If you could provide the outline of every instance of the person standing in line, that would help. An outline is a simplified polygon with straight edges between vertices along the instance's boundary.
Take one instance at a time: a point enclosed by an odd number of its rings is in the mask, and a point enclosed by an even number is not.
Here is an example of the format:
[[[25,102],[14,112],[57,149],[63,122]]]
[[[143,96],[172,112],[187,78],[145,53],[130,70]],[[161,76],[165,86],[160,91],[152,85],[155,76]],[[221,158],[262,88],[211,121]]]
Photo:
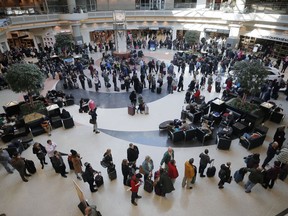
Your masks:
[[[79,78],[82,88],[83,89],[85,90],[85,75],[82,73],[84,72],[80,73]]]
[[[98,130],[97,117],[96,109],[98,108],[94,108],[94,109],[89,111],[89,115],[91,116],[90,123],[93,124],[93,132],[95,132],[97,134],[101,132]]]
[[[95,73],[93,77],[94,87],[95,85],[95,91],[98,92],[99,88],[99,78],[98,74]]]
[[[47,144],[45,148],[49,158],[51,162],[54,169],[55,169],[55,168],[52,162],[52,158],[54,157],[54,151],[56,150],[57,144],[51,141],[52,140],[47,140]]]
[[[270,143],[267,150],[267,154],[266,152],[267,155],[262,165],[263,170],[274,157],[278,152],[278,142],[274,141],[275,142]]]
[[[146,181],[150,176],[151,178],[154,167],[153,161],[150,156],[146,156],[145,159],[142,164],[142,168],[144,173],[143,172],[144,176],[144,181]]]
[[[195,174],[194,168],[193,165],[194,159],[192,158],[190,159],[188,159],[190,160],[185,162],[185,167],[184,171],[185,169],[184,176],[182,182],[182,187],[184,188],[185,186],[185,184],[187,189],[191,189],[193,188],[191,184],[191,182]]]
[[[138,174],[133,175],[131,179],[131,187],[130,189],[132,193],[131,196],[131,203],[136,206],[137,206],[137,202],[136,204],[135,199],[139,199],[143,197],[141,196],[139,196],[138,193],[139,188],[142,182],[142,179],[141,181],[142,175],[140,173],[136,173]]]
[[[42,169],[44,169],[44,163],[45,165],[49,164],[47,162],[46,164],[45,157],[47,153],[47,152],[44,146],[37,142],[35,142],[33,146],[33,149],[32,150],[34,155],[35,153],[40,162],[42,166]]]
[[[274,166],[269,169],[265,172],[264,178],[262,186],[263,186],[266,190],[268,186],[271,190],[273,188],[275,181],[276,181],[281,170],[280,165],[282,164],[278,161],[274,161]]]
[[[256,168],[247,168],[247,171],[250,172],[250,175],[249,175],[247,183],[245,185],[245,191],[246,193],[250,193],[252,188],[258,183],[262,184],[264,179],[263,171],[262,167],[258,167]]]
[[[107,166],[108,167],[114,166],[113,165],[113,160],[112,153],[111,149],[107,149],[103,156],[103,160]]]
[[[214,162],[214,159],[210,159],[209,154],[208,156],[209,151],[210,150],[206,149],[205,148],[204,153],[202,153],[199,155],[200,159],[199,171],[200,177],[205,177],[205,175],[203,174],[206,167],[207,167],[208,163],[210,164],[213,160]]]
[[[127,159],[124,159],[122,160],[121,169],[123,177],[123,183],[126,187],[127,183],[127,180],[130,173],[130,169],[129,164]]]
[[[179,175],[176,165],[176,162],[173,158],[168,164],[168,176],[170,177],[173,184],[175,183],[176,179]]]
[[[95,188],[97,186],[95,185],[94,184],[95,180],[94,179],[94,175],[98,173],[99,173],[99,172],[93,169],[90,163],[86,162],[84,163],[85,169],[85,170],[83,174],[82,175],[83,180],[84,182],[88,182],[89,186],[91,192],[95,192],[99,189]]]
[[[13,172],[13,170],[11,166],[11,159],[8,152],[7,151],[7,150],[0,148],[0,162],[4,167],[8,173],[12,174]]]
[[[231,177],[231,172],[230,165],[231,167],[231,162],[227,162],[226,164],[222,164],[220,167],[219,173],[218,174],[218,178],[219,176],[220,180],[218,184],[219,189],[223,189],[224,187],[225,182],[231,183],[232,178]]]
[[[76,151],[72,149],[70,150],[71,154],[71,158],[73,165],[75,174],[76,174],[77,179],[82,180],[82,178],[78,175],[81,174],[83,173],[82,168],[82,164],[80,154]]]
[[[68,172],[66,172],[66,167],[60,152],[59,152],[55,150],[54,153],[54,157],[52,158],[52,162],[54,166],[56,172],[61,174],[62,177],[67,178],[66,174],[68,174]]]
[[[168,163],[172,160],[174,159],[174,149],[173,151],[172,147],[168,147],[168,149],[164,154],[162,159],[160,163],[161,167],[165,162],[165,168],[167,171],[168,167]]]
[[[184,83],[183,85],[184,79],[184,75],[183,77],[184,73],[181,73],[180,78],[179,76],[178,87],[178,91],[177,89],[178,92],[183,91],[184,91],[183,87],[184,89]]]
[[[273,140],[277,142],[278,142],[278,149],[281,149],[283,144],[285,140],[285,126],[284,126],[277,128],[277,129],[274,135]]]
[[[130,142],[129,147],[127,150],[127,158],[129,162],[129,163],[133,163],[136,164],[136,162],[139,156],[139,150],[137,146],[131,143]]]
[[[131,104],[134,105],[132,106],[136,108],[137,98],[136,92],[134,91],[132,91],[129,96],[129,98],[131,102]]]
[[[16,153],[18,154],[14,155],[11,161],[11,165],[18,171],[21,177],[24,182],[28,182],[28,179],[24,178],[27,177],[32,176],[26,172],[26,170],[25,159],[20,156],[20,153]]]

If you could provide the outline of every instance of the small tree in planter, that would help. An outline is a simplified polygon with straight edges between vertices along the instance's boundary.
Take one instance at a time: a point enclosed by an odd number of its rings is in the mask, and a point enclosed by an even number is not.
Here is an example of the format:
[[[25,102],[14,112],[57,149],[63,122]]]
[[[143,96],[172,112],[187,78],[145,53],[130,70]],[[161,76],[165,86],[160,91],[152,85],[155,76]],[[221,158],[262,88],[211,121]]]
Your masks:
[[[36,65],[32,64],[26,64],[20,63],[22,64],[15,64],[8,68],[8,70],[6,74],[5,73],[5,78],[7,81],[13,92],[20,93],[22,92],[28,94],[31,105],[33,108],[33,100],[32,95],[36,93],[39,93],[43,85],[44,81],[44,75],[41,71]]]
[[[194,49],[194,44],[199,42],[200,32],[196,31],[186,31],[185,36],[184,34],[185,42],[188,43],[192,48],[193,51]]]
[[[233,75],[234,79],[237,79],[246,96],[246,95],[250,95],[254,96],[260,92],[261,85],[263,84],[267,77],[269,73],[262,64],[258,61],[254,61],[250,62],[246,61],[239,61],[241,62],[236,62],[233,69],[234,70]]]
[[[54,46],[55,50],[59,51],[61,55],[63,53],[65,58],[66,56],[67,58],[67,50],[68,50],[72,47],[73,43],[72,35],[69,33],[60,33],[56,35],[55,38],[56,41]]]

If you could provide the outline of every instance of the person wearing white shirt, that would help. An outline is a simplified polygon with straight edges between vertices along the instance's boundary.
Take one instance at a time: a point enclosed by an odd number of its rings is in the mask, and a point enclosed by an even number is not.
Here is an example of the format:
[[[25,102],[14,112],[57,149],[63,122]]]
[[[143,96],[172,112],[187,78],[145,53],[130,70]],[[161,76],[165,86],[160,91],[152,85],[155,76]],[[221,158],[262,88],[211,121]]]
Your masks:
[[[54,169],[55,169],[54,166],[52,162],[52,158],[54,157],[54,153],[56,149],[57,146],[58,145],[50,140],[47,140],[47,144],[45,148],[46,148],[47,153],[50,160]]]

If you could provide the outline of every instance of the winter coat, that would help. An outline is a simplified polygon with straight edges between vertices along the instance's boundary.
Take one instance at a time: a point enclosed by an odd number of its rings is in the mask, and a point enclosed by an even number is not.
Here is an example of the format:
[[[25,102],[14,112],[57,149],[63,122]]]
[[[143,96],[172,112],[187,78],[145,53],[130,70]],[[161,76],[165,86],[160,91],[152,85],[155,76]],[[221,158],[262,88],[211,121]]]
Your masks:
[[[184,176],[187,178],[192,179],[195,175],[195,171],[193,165],[188,162],[190,161],[186,161],[185,163],[185,167]]]
[[[82,170],[82,164],[81,159],[79,154],[73,156],[72,154],[71,158],[73,165],[75,173],[80,173],[84,172]]]
[[[131,192],[138,192],[140,184],[138,183],[140,182],[139,179],[136,178],[136,175],[133,175],[131,179],[131,190],[130,188]]]
[[[260,183],[262,184],[263,182],[263,173],[262,171],[258,169],[252,168],[253,169],[248,169],[246,170],[250,172],[250,173],[249,177],[248,177],[251,182],[255,184]]]
[[[179,176],[177,168],[174,164],[173,166],[169,161],[168,166],[168,175],[171,179],[175,179]]]
[[[151,159],[148,163],[145,159],[143,162],[142,165],[143,171],[144,169],[145,174],[149,174],[154,168],[153,160]]]
[[[175,159],[174,158],[174,150],[172,150],[172,154],[170,155],[168,151],[165,152],[162,159],[160,164],[163,165],[164,161],[166,163],[164,164],[169,164],[167,163],[171,161],[171,159]],[[171,157],[172,155],[172,158]]]
[[[175,191],[175,189],[171,180],[168,175],[166,171],[164,171],[160,174],[160,178],[159,183],[161,186],[162,191],[164,194],[172,192],[174,189]]]

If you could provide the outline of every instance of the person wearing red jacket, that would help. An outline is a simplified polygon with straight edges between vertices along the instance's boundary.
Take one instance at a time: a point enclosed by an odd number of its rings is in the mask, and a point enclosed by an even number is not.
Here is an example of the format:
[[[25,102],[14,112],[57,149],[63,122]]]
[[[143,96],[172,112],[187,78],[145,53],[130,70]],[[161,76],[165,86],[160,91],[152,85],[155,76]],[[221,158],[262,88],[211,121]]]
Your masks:
[[[175,160],[171,160],[168,164],[168,175],[171,179],[171,180],[173,183],[174,184],[177,177],[179,176],[177,168],[175,164],[176,162]]]
[[[141,180],[142,176],[140,173],[136,173],[138,174],[132,176],[131,181],[131,187],[130,189],[132,193],[131,196],[131,203],[136,206],[137,206],[137,203],[135,201],[136,197],[138,199],[142,198],[142,197],[138,195],[139,186],[140,186],[142,182]]]

